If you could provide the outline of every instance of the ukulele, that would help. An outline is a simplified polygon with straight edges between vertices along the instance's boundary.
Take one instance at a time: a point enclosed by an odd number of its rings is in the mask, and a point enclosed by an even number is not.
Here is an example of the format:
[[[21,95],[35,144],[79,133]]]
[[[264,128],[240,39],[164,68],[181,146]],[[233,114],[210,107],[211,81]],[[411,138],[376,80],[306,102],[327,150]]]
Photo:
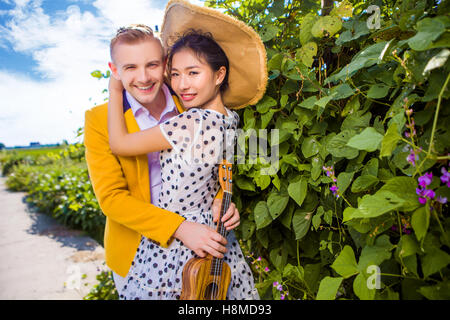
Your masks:
[[[229,265],[221,258],[217,258],[209,255],[204,258],[196,257],[189,259],[183,269],[182,280],[182,292],[179,300],[225,300],[231,279],[231,271]],[[221,208],[216,231],[222,236],[226,238],[226,229],[221,221],[222,217],[227,211],[231,202],[232,190],[232,165],[224,159],[219,166],[219,180],[223,193]]]

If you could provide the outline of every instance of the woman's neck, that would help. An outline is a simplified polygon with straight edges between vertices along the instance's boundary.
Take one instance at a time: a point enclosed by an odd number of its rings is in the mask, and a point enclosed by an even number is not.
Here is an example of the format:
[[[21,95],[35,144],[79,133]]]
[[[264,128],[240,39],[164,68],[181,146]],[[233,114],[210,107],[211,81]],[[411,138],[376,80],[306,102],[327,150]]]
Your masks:
[[[216,96],[201,106],[199,107],[202,109],[204,109],[213,110],[223,114],[226,116],[228,116],[227,112],[223,103],[222,98],[220,93],[219,92]]]

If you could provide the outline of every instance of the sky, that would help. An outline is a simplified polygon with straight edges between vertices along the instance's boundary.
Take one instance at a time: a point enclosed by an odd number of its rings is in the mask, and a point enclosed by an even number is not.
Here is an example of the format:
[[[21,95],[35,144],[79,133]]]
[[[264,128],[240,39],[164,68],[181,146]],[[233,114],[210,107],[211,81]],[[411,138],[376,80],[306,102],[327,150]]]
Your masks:
[[[82,141],[82,137],[76,138],[76,133],[79,128],[84,126],[84,114],[86,110],[103,103],[107,96],[103,89],[107,88],[108,80],[95,78],[90,75],[92,71],[99,70],[106,74],[109,60],[109,42],[118,27],[133,23],[144,23],[155,29],[155,25],[161,26],[166,0],[0,0],[0,142],[8,147],[19,146],[26,146],[33,142],[44,144],[61,143],[64,139],[70,143]],[[201,0],[190,0],[190,3],[201,4]]]

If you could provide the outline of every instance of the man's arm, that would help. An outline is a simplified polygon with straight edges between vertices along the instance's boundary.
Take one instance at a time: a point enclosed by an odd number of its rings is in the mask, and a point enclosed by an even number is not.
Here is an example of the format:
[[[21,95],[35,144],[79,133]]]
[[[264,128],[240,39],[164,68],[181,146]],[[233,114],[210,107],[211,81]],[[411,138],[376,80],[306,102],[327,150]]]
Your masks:
[[[93,188],[103,213],[109,218],[157,242],[162,246],[167,247],[170,243],[173,234],[185,219],[179,215],[138,199],[132,196],[129,190],[128,183],[124,176],[121,166],[117,157],[113,155],[109,147],[106,119],[99,119],[93,111],[87,111],[85,115],[85,133],[84,141],[86,148],[86,159],[88,166],[89,173]]]

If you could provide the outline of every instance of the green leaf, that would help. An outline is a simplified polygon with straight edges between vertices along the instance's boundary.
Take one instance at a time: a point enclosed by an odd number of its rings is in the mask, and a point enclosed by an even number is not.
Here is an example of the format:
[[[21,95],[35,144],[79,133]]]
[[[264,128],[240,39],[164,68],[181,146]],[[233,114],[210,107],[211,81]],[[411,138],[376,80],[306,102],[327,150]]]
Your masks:
[[[238,177],[234,177],[234,181],[237,186],[242,190],[255,191],[255,187],[251,180],[249,178],[242,176],[236,176]]]
[[[443,251],[437,248],[432,248],[422,259],[422,267],[424,278],[426,278],[444,268],[450,263],[450,255]]]
[[[331,96],[325,96],[323,97],[314,103],[317,105],[321,108],[325,108],[325,107],[328,103],[330,101],[333,99],[333,96],[329,95]]]
[[[383,98],[388,94],[390,87],[385,85],[379,84],[375,84],[370,87],[367,93],[368,98],[377,99]]]
[[[391,259],[391,250],[395,247],[389,240],[389,236],[383,234],[376,239],[374,245],[367,245],[362,249],[358,264],[358,268],[361,272],[365,272],[370,265],[374,265],[379,266],[386,260]]]
[[[261,188],[261,190],[263,190],[267,188],[270,185],[271,179],[269,175],[259,175],[254,178],[254,180],[257,186]]]
[[[397,123],[392,123],[389,127],[385,135],[382,140],[380,153],[380,157],[386,157],[391,155],[393,151],[396,147],[398,143],[402,138],[398,132],[398,128]]]
[[[428,17],[421,20],[417,23],[417,29],[418,31],[416,35],[408,40],[408,44],[413,50],[420,51],[427,50],[431,43],[435,40],[443,33],[444,33],[446,29],[444,23],[438,19],[434,18],[428,18]]]
[[[360,104],[358,96],[356,95],[347,101],[346,105],[342,111],[341,114],[342,117],[346,117],[348,114],[352,114],[359,110],[360,106]]]
[[[315,155],[319,152],[320,148],[320,145],[315,138],[316,137],[307,137],[303,142],[301,148],[303,154],[306,159]]]
[[[380,190],[373,195],[365,195],[359,203],[358,208],[347,212],[346,217],[346,221],[354,218],[371,218],[380,216],[386,213],[404,206],[405,200],[399,197],[395,194],[388,191]]]
[[[299,105],[300,106],[307,109],[313,109],[317,100],[317,97],[315,96],[311,96],[301,102]]]
[[[337,180],[337,186],[339,190],[340,194],[344,194],[344,193],[348,187],[351,183],[352,180],[355,173],[356,172],[349,172],[351,173],[346,172],[342,172],[338,175]]]
[[[312,212],[308,212],[300,209],[297,209],[294,214],[292,221],[292,223],[295,235],[295,239],[298,240],[302,239],[307,233],[310,227],[311,221]]]
[[[333,100],[337,100],[344,99],[348,97],[353,95],[355,91],[346,83],[344,83],[337,86],[331,88],[330,93],[331,96],[333,96]]]
[[[376,151],[384,136],[382,135],[372,127],[368,127],[359,134],[350,138],[346,145],[354,148],[360,150],[364,150],[370,152]]]
[[[260,129],[265,129],[273,117],[274,113],[275,115],[275,110],[271,109],[268,112],[261,115],[261,125]]]
[[[338,290],[341,284],[343,279],[342,277],[336,278],[335,278],[327,276],[321,280],[316,298],[316,300],[334,300],[336,296]]]
[[[426,286],[420,287],[419,291],[423,296],[429,300],[450,300],[450,281],[446,280],[448,281],[440,282],[433,286]]]
[[[409,212],[414,210],[420,206],[416,192],[417,185],[417,180],[411,177],[398,176],[400,177],[395,177],[388,180],[385,185],[380,188],[380,191],[388,191],[394,194],[405,201],[402,207],[399,208],[400,210]]]
[[[258,102],[256,106],[256,110],[260,113],[265,113],[269,111],[271,107],[275,106],[277,105],[277,101],[271,97],[266,95],[267,96],[264,96],[262,100]]]
[[[304,281],[304,270],[302,266],[292,266],[294,265],[288,263],[285,267],[283,271],[283,277],[288,279],[294,282],[300,282]]]
[[[289,201],[289,195],[276,192],[272,192],[269,196],[267,200],[267,204],[270,214],[271,215],[273,219],[275,219],[283,212],[287,205]]]
[[[363,175],[365,176],[360,176],[356,178],[352,185],[351,191],[355,193],[368,190],[371,187],[379,181],[377,177],[372,175]]]
[[[311,33],[311,30],[317,19],[317,15],[310,13],[307,14],[307,15],[303,17],[302,23],[300,25],[300,30],[299,35],[300,43],[303,45],[309,42],[313,37]]]
[[[321,38],[323,37],[326,32],[330,37],[332,36],[339,31],[342,27],[342,23],[341,19],[335,16],[320,16],[314,24],[311,29],[311,33],[314,37]]]
[[[354,275],[359,273],[355,256],[353,249],[349,245],[345,245],[343,249],[338,256],[331,266],[338,274],[345,278],[348,278]]]
[[[340,17],[338,18],[348,17],[352,17],[352,12],[353,8],[351,3],[347,0],[344,0],[340,2],[338,6],[333,8],[330,13],[330,15]]]
[[[287,260],[287,252],[286,250],[282,250],[282,248],[276,248],[271,250],[269,256],[271,261],[278,270],[282,270]]]
[[[412,226],[418,240],[421,241],[425,236],[429,227],[430,213],[427,205],[423,206],[422,206],[415,211],[412,216],[411,221],[411,226]]]
[[[419,245],[416,240],[412,234],[405,234],[407,235],[402,235],[397,247],[397,253],[400,258],[405,258],[420,252]]]
[[[367,282],[368,278],[365,273],[361,273],[356,276],[356,277],[353,283],[353,289],[354,293],[358,296],[359,299],[364,300],[373,300],[375,297],[376,289],[369,289]]]
[[[283,57],[284,57],[282,53],[277,53],[268,61],[267,66],[269,69],[270,70],[281,70],[282,60],[283,62]]]
[[[314,57],[317,53],[318,48],[316,43],[312,41],[310,41],[302,46],[301,48],[297,50],[296,57],[298,59],[304,63],[307,67],[311,67],[314,61]]]
[[[306,196],[307,192],[307,181],[303,178],[298,181],[299,182],[290,183],[288,187],[288,192],[290,197],[295,200],[298,205],[301,206]]]
[[[330,139],[327,144],[326,148],[329,153],[336,157],[344,157],[348,159],[354,159],[359,155],[359,151],[357,149],[347,146],[347,142],[348,142],[350,138],[354,136],[353,132],[349,130],[344,130],[339,133]]]
[[[270,215],[269,210],[265,201],[261,201],[256,204],[256,205],[254,209],[254,217],[256,225],[256,229],[258,230],[263,228],[269,225],[272,221],[272,219]]]
[[[265,25],[259,32],[260,37],[263,42],[266,42],[272,39],[276,36],[279,31],[279,29],[277,26],[270,24],[269,25]]]
[[[388,41],[383,41],[375,44],[371,45],[359,52],[355,55],[350,63],[346,66],[338,73],[329,77],[325,80],[324,84],[328,84],[330,82],[335,82],[339,80],[344,79],[348,77],[352,77],[355,72],[363,68],[367,68],[379,62],[379,57],[384,48]]]

